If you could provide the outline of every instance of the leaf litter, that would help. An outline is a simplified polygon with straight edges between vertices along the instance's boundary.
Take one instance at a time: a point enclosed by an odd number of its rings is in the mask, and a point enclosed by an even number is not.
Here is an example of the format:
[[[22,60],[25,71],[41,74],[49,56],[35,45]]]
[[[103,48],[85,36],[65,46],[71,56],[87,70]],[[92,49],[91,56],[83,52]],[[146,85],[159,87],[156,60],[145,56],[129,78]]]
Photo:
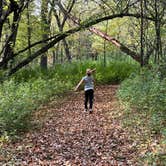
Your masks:
[[[118,116],[121,116],[119,103],[116,98],[116,92],[118,88],[118,85],[108,85],[106,86],[98,86],[95,91],[94,110],[92,114],[85,113],[83,104],[84,102],[84,95],[82,91],[78,93],[71,93],[66,97],[63,98],[59,105],[53,103],[54,101],[43,107],[39,111],[34,117],[36,121],[40,121],[42,123],[41,127],[30,132],[22,136],[21,140],[9,143],[3,146],[3,156],[0,152],[0,165],[25,165],[34,166],[38,165],[47,166],[98,166],[119,166],[136,165],[137,150],[135,147],[133,142],[128,135],[127,131],[122,128]]]

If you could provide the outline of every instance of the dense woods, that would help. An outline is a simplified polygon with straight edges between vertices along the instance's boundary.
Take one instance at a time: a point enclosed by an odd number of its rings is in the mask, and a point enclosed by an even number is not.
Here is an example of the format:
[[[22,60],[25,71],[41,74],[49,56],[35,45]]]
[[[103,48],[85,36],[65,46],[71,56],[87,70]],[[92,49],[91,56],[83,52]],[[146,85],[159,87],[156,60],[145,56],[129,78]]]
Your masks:
[[[148,64],[150,57],[157,63],[164,55],[165,49],[163,44],[164,40],[165,14],[165,1],[151,1],[147,2],[141,1],[118,1],[120,2],[112,1],[113,2],[101,1],[54,1],[49,2],[45,1],[40,2],[22,1],[2,1],[1,4],[0,22],[1,56],[1,62],[0,64],[2,69],[6,69],[9,74],[10,75],[31,62],[35,59],[41,56],[41,66],[46,68],[48,61],[52,62],[55,57],[60,60],[59,56],[62,56],[60,61],[70,61],[76,57],[70,53],[69,47],[70,43],[74,49],[78,50],[79,46],[76,45],[84,39],[78,39],[78,36],[83,34],[79,31],[89,29],[91,33],[85,30],[84,40],[83,44],[86,43],[85,49],[91,50],[90,56],[93,52],[98,55],[99,50],[92,45],[95,35],[88,36],[91,34],[95,34],[106,40],[107,40],[124,53],[130,56],[141,64],[144,65]],[[109,19],[109,22],[107,34],[103,31],[91,26]],[[114,35],[111,31],[111,23],[115,25],[117,21],[121,26],[113,27]],[[125,36],[121,34],[122,28],[125,32]],[[99,25],[103,30],[105,25],[99,24]],[[77,40],[73,43],[73,39],[77,39]],[[79,33],[74,35],[75,31]],[[91,39],[92,43],[90,43],[89,38]],[[125,40],[127,36],[128,40]]]
[[[143,156],[136,156],[135,164],[140,160],[142,165],[161,165],[166,163],[166,148],[165,144],[166,138],[166,34],[166,0],[61,0],[0,0],[0,147],[14,138],[33,129],[34,123],[33,119],[40,106],[54,100],[59,101],[64,94],[70,95],[78,82],[85,74],[86,68],[96,68],[95,78],[97,86],[108,86],[114,84],[119,85],[116,91],[116,96],[121,108],[115,108],[120,110],[124,115],[120,120],[126,130],[136,131],[136,127],[144,130],[143,124],[145,120],[146,126],[145,142],[140,143],[147,147],[143,149],[139,144],[137,149],[141,150]],[[4,152],[0,150],[0,163]],[[114,94],[112,98],[116,98]],[[8,161],[1,161],[4,163]]]

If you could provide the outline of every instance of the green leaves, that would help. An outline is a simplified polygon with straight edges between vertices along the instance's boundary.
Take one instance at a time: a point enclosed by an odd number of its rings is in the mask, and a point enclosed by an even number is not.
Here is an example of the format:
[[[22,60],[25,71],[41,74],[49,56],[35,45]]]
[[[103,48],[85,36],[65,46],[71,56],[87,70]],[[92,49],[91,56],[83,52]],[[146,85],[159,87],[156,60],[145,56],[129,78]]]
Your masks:
[[[127,112],[126,118],[123,122],[125,126],[130,126],[130,130],[136,132],[131,135],[139,135],[141,130],[143,131],[141,135],[137,138],[139,142],[140,155],[141,159],[139,159],[140,165],[164,165],[166,161],[165,155],[166,127],[166,122],[165,124],[166,118],[166,79],[161,77],[161,71],[157,70],[154,68],[151,70],[144,69],[138,74],[134,74],[128,79],[123,82],[118,92],[119,99],[124,103],[130,105],[130,111]],[[142,149],[141,144],[146,147]]]
[[[166,105],[166,101],[165,103],[166,97],[166,85],[164,80],[160,80],[158,75],[157,75],[151,71],[146,71],[141,74],[142,75],[137,75],[123,82],[120,90],[119,91],[119,97],[126,102],[128,102],[132,105],[136,106],[140,109],[143,109],[151,111],[165,111]]]
[[[4,83],[0,88],[0,121],[1,121],[0,125],[3,126],[3,132],[8,132],[8,134],[15,134],[19,132],[26,131],[31,125],[30,121],[32,112],[34,110],[41,104],[46,101],[52,96],[55,94],[59,93],[59,91],[63,91],[66,87],[66,83],[63,84],[55,79],[45,80],[40,78],[32,82],[29,79],[29,82],[16,83],[13,80],[4,82]]]
[[[7,11],[9,7],[7,5],[2,8],[4,9],[2,10]]]
[[[131,116],[133,115],[135,116],[131,118],[132,120],[138,117],[143,114],[146,114],[146,118],[142,118],[147,120],[146,121],[146,127],[155,137],[159,136],[160,138],[161,139],[166,140],[165,130],[166,126],[165,119],[166,121],[166,79],[161,79],[160,77],[160,73],[159,71],[156,75],[156,71],[150,70],[143,70],[145,71],[141,71],[141,73],[131,77],[123,82],[120,89],[119,90],[118,95],[121,100],[125,103],[128,103],[132,108],[136,108],[137,112],[138,113],[135,113],[131,112]],[[144,157],[144,161],[147,161],[148,165],[152,165],[156,163],[161,163],[161,166],[165,161],[165,160],[160,152],[161,151],[159,148],[155,147],[153,151],[151,152],[146,153]],[[132,125],[135,125],[137,121],[142,121],[141,120],[140,118],[140,120],[136,120],[136,122],[132,123]],[[141,124],[145,125],[145,123],[141,122]],[[162,144],[158,146],[162,146]]]

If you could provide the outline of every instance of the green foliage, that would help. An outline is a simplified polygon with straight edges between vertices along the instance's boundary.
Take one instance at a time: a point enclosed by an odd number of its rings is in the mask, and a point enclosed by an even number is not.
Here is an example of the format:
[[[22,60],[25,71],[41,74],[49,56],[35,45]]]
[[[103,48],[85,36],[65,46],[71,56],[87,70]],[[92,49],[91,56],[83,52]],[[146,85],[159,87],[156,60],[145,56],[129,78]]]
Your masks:
[[[30,121],[32,117],[33,110],[39,107],[40,104],[49,100],[51,96],[58,95],[74,88],[78,82],[85,74],[86,68],[96,68],[97,72],[94,76],[98,84],[109,83],[118,83],[126,78],[134,71],[138,68],[136,65],[123,62],[111,62],[104,68],[102,63],[98,62],[90,61],[76,63],[68,63],[61,65],[57,65],[47,70],[42,70],[39,68],[30,68],[24,69],[19,72],[10,80],[6,81],[0,85],[0,128],[2,133],[14,134],[28,130],[31,126]]]
[[[68,82],[68,84],[64,82],[63,84],[58,80],[53,78],[48,80],[44,80],[44,79],[39,78],[33,82],[30,80],[27,82],[18,83],[12,80],[4,82],[0,87],[0,98],[1,96],[0,105],[0,124],[1,132],[7,132],[12,135],[17,133],[19,132],[26,131],[31,126],[30,121],[32,117],[31,115],[32,111],[36,109],[41,104],[46,101],[52,96],[57,93],[62,92],[65,90],[69,89],[70,85]]]
[[[123,103],[130,107],[130,112],[126,111],[132,117],[126,119],[124,123],[127,123],[134,127],[140,128],[141,124],[143,129],[146,124],[146,127],[150,133],[149,133],[147,138],[145,129],[142,136],[142,140],[144,139],[148,141],[154,134],[154,141],[156,137],[158,137],[165,142],[166,140],[166,85],[166,78],[164,74],[163,65],[161,65],[150,70],[144,69],[139,73],[132,75],[126,80],[122,83],[120,88],[118,92],[118,96]],[[143,156],[142,161],[144,163],[148,163],[148,165],[159,165],[163,165],[166,161],[164,149],[164,143],[158,143],[158,146],[155,144],[156,150],[148,152]],[[143,118],[139,120],[139,116],[146,116]],[[141,120],[144,119],[144,122]]]
[[[104,67],[102,62],[94,61],[85,61],[83,62],[73,62],[72,64],[68,63],[60,65],[60,64],[47,70],[49,71],[41,70],[40,68],[28,69],[24,69],[19,72],[15,77],[16,82],[28,81],[29,79],[34,80],[38,79],[39,78],[45,79],[54,78],[65,81],[69,81],[69,79],[74,86],[85,74],[86,69],[89,68],[96,68],[96,70],[95,79],[98,84],[109,83],[119,83],[124,80],[124,79],[129,77],[130,74],[138,70],[139,69],[138,65],[135,64],[130,62],[114,61],[108,62],[106,67]]]
[[[141,73],[136,75],[130,76],[130,78],[124,81],[121,86],[118,93],[119,98],[124,102],[129,104],[131,107],[135,107],[138,109],[136,110],[144,111],[148,111],[151,115],[151,127],[154,133],[162,133],[165,127],[166,111],[166,78],[161,79],[160,77],[161,73],[156,74],[156,70],[155,72],[150,70],[142,70]]]
[[[131,73],[137,70],[138,70],[138,66],[130,63],[117,61],[117,62],[113,63],[115,62],[111,62],[105,67],[104,68],[101,64],[98,68],[98,71],[100,72],[97,72],[96,77],[98,83],[103,83],[101,84],[105,83],[107,84],[109,83],[113,84],[122,82],[125,79],[129,77]]]
[[[166,78],[166,57],[162,58],[162,59],[158,68],[159,74],[160,72],[160,77],[161,79]]]
[[[164,166],[166,162],[166,155],[161,153],[162,154],[158,154],[148,153],[144,156],[144,159],[148,165],[157,165],[155,164],[159,165]]]

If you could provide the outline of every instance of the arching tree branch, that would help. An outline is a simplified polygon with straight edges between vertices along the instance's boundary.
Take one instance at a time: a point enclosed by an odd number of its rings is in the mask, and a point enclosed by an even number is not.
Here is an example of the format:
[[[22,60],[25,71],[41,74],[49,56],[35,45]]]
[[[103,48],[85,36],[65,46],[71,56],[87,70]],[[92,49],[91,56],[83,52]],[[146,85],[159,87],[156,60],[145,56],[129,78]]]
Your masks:
[[[115,14],[94,19],[95,20],[90,20],[80,23],[80,26],[69,30],[63,33],[58,34],[54,37],[53,41],[49,42],[46,46],[43,47],[33,54],[27,58],[25,59],[20,63],[10,70],[8,76],[12,75],[13,74],[23,67],[28,64],[36,58],[40,56],[43,52],[45,52],[52,47],[57,43],[62,40],[68,36],[77,32],[88,28],[92,26],[103,21],[118,18],[129,17],[133,17],[140,18],[140,15],[136,13],[137,14],[127,13],[121,13],[119,14]]]

